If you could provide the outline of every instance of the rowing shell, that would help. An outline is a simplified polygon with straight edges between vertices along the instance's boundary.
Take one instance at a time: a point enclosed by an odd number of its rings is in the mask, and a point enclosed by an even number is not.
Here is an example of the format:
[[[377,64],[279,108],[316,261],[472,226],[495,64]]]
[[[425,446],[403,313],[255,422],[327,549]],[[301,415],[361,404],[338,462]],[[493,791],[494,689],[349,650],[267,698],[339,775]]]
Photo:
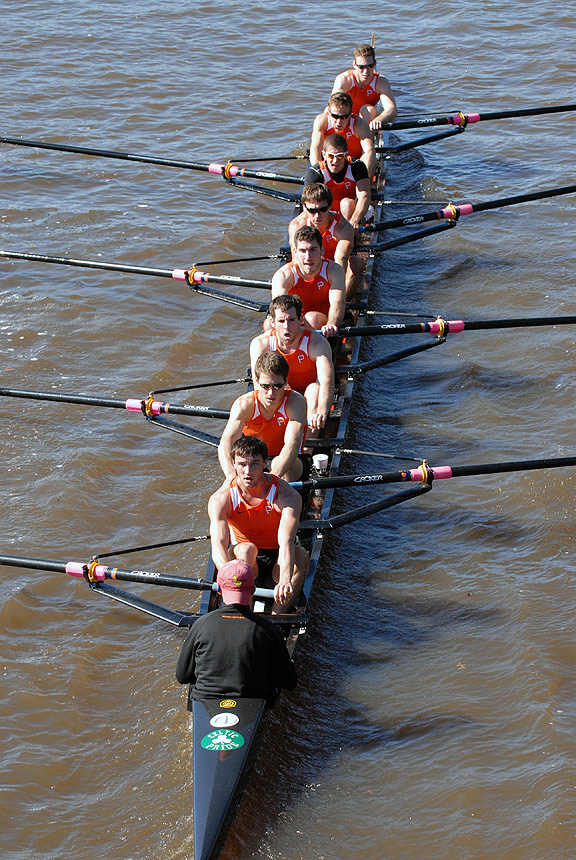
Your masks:
[[[188,707],[193,716],[193,783],[195,860],[214,860],[219,854],[227,835],[228,828],[240,799],[255,749],[255,743],[265,712],[265,701],[258,699],[213,699],[193,700],[189,690]],[[320,495],[311,494],[304,499],[302,518],[308,527],[300,532],[300,540],[311,555],[297,615],[266,616],[280,627],[286,640],[289,652],[293,653],[299,638],[306,630],[306,609],[318,568],[323,546],[323,531],[314,527],[314,521],[329,519],[335,490],[330,489]],[[335,354],[336,376],[334,404],[324,431],[327,444],[315,446],[318,453],[326,453],[329,457],[328,475],[338,475],[341,456],[327,440],[345,438],[349,418],[354,381],[345,368],[358,363],[361,338],[349,338],[346,343],[339,343]],[[198,615],[205,614],[218,606],[218,594],[206,591],[203,595]],[[372,278],[372,259],[366,267],[361,299],[366,302]],[[386,159],[380,159],[375,188],[380,192],[384,187]],[[211,561],[206,571],[206,580],[213,582],[217,573]]]

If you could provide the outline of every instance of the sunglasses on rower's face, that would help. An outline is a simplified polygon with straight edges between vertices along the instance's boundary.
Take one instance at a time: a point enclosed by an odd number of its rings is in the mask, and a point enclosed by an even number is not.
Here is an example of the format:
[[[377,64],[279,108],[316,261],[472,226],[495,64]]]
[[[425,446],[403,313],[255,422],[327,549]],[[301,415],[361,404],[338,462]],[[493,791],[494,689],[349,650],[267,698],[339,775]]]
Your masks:
[[[330,210],[328,205],[319,207],[311,207],[307,205],[305,207],[307,212],[311,214],[315,214],[324,213]]]
[[[374,67],[375,63],[371,63],[359,64],[359,63],[355,61],[355,63],[356,67],[360,70],[368,69],[372,69]]]
[[[351,115],[351,113],[341,114],[335,114],[331,112],[330,111],[330,116],[334,119],[336,120],[341,119],[341,120],[349,118]]]
[[[346,158],[347,154],[346,152],[342,153],[329,153],[323,152],[324,157],[330,159],[339,161]]]
[[[271,390],[278,391],[285,387],[286,383],[262,383],[258,382],[259,388],[266,392]]]

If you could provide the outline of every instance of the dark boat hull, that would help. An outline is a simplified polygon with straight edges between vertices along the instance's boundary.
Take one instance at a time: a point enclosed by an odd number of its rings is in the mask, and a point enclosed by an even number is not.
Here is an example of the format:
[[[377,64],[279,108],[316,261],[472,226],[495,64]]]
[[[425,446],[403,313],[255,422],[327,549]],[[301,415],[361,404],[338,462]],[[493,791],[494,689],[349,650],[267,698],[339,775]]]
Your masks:
[[[219,849],[222,835],[226,833],[226,821],[234,810],[233,800],[238,793],[242,777],[246,775],[249,756],[267,703],[261,699],[193,699],[192,704],[194,732],[194,800],[195,860],[209,860]]]

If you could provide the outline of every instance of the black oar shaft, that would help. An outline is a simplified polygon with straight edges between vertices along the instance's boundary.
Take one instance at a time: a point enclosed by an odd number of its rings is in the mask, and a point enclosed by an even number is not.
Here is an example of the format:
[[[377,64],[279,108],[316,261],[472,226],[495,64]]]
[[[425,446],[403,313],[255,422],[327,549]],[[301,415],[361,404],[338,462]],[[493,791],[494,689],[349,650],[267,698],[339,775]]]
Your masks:
[[[360,228],[360,232],[373,232],[441,220],[453,221],[464,215],[490,210],[553,197],[576,193],[576,184],[562,187],[548,189],[486,201],[479,203],[467,203],[458,205],[448,204],[445,208],[415,215],[380,222]]]
[[[448,321],[440,318],[434,321],[408,324],[397,323],[369,326],[343,327],[339,329],[338,336],[379,336],[403,334],[430,333],[438,335],[468,331],[538,327],[576,324],[576,315],[526,318],[512,318],[481,320],[454,320]]]
[[[438,480],[456,477],[464,477],[513,472],[520,472],[553,468],[565,468],[576,466],[576,457],[567,457],[563,458],[551,458],[483,464],[478,464],[467,466],[442,466],[436,467],[428,466],[377,474],[357,475],[346,475],[323,478],[314,478],[306,481],[292,482],[291,485],[297,489],[313,489],[341,487],[362,486],[403,482],[424,482],[428,480]]]
[[[83,578],[89,570],[88,579],[92,582],[101,582],[112,579],[122,581],[143,583],[195,590],[203,590],[218,591],[217,585],[204,579],[184,577],[141,570],[129,570],[112,567],[95,562],[88,565],[76,562],[61,562],[50,560],[8,555],[0,555],[0,565],[21,568],[44,570],[64,573],[77,578]],[[273,589],[263,589],[257,588],[254,596],[272,599],[274,595]]]
[[[267,171],[259,171],[238,167],[229,163],[225,164],[195,162],[157,157],[119,151],[101,149],[7,137],[0,137],[0,143],[72,153],[166,166],[212,173],[219,175],[241,176],[278,181],[294,184],[302,184],[302,178]]]
[[[199,417],[207,417],[227,420],[229,416],[229,411],[210,407],[174,404],[153,399],[145,400],[134,398],[128,398],[124,400],[91,396],[87,395],[13,389],[9,388],[0,388],[0,396],[47,401],[51,401],[110,408],[122,409],[132,412],[139,412],[153,416],[163,414],[175,414]]]
[[[464,126],[482,121],[542,115],[576,110],[576,104],[568,104],[566,105],[556,105],[545,107],[477,113],[477,112],[466,114],[459,112],[447,115],[431,117],[423,117],[416,119],[398,119],[384,126],[390,129],[406,129],[433,126],[449,125]]]

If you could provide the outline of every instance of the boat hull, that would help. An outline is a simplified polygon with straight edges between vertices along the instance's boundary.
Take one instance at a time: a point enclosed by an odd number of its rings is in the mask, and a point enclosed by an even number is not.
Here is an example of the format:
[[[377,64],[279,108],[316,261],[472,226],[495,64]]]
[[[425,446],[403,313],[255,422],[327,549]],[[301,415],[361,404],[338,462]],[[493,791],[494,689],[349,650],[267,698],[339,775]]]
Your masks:
[[[250,753],[266,707],[266,700],[249,698],[192,699],[194,745],[194,782],[193,786],[194,802],[195,860],[207,860],[216,856],[226,832],[226,823],[234,811],[234,798],[238,796],[241,780],[247,775]]]

